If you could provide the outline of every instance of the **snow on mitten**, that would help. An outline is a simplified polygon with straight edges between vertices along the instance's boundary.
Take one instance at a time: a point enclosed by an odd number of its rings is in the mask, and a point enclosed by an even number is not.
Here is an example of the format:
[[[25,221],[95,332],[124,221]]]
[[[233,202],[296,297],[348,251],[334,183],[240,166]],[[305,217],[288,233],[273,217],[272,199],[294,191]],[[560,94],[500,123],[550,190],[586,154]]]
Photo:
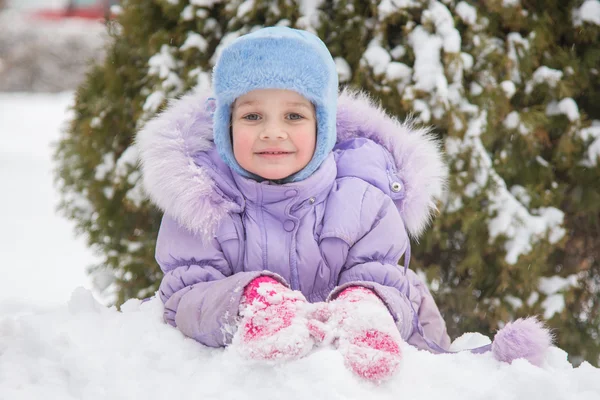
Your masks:
[[[545,353],[552,344],[553,340],[552,335],[548,329],[539,321],[534,317],[523,319],[518,319],[499,330],[495,336],[492,345],[492,353],[497,360],[503,361],[509,363],[519,358],[524,358],[534,365],[541,366]]]
[[[371,381],[378,383],[393,376],[399,367],[402,355],[400,346],[402,339],[393,319],[387,308],[380,298],[372,290],[361,287],[348,287],[331,303],[332,313],[330,321],[337,325],[337,348],[343,355],[346,366],[358,375]]]
[[[241,319],[238,330],[234,336],[233,343],[243,355],[253,359],[266,360],[289,360],[299,358],[307,354],[312,348],[314,344],[305,310],[308,304],[301,292],[291,290],[271,277],[262,276],[255,279],[245,287],[240,307],[240,313]]]
[[[330,345],[335,339],[335,333],[328,322],[331,317],[331,312],[329,303],[323,302],[318,302],[316,303],[309,303],[307,316],[308,320],[308,327],[311,335],[315,341],[316,344],[321,345]]]

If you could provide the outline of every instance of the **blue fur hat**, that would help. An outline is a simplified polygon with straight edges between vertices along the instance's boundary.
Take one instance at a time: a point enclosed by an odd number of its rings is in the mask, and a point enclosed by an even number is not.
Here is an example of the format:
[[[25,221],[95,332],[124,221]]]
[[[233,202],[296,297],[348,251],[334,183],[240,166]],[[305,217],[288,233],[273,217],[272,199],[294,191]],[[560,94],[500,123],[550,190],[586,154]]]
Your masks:
[[[213,128],[214,141],[221,158],[235,171],[243,176],[259,180],[260,178],[242,168],[234,157],[230,134],[231,106],[237,98],[253,90],[262,89],[285,89],[295,91],[306,98],[315,106],[317,123],[317,138],[315,152],[310,162],[300,171],[285,179],[284,182],[294,182],[303,180],[316,171],[332,150],[336,141],[336,118],[338,87],[338,77],[333,59],[325,44],[315,35],[305,31],[282,27],[268,27],[240,37],[223,50],[219,59],[213,70],[213,87],[216,99],[216,108],[214,113]]]

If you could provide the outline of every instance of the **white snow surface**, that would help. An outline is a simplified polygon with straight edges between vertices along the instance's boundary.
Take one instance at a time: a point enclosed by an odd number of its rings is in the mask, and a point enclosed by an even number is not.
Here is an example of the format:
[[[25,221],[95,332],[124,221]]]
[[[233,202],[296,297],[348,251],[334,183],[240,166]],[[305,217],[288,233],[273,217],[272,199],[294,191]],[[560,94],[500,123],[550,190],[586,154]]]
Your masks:
[[[177,330],[162,322],[162,304],[158,298],[142,304],[139,300],[130,300],[122,308],[122,312],[99,305],[86,289],[77,289],[67,304],[54,310],[30,315],[0,318],[0,392],[3,398],[12,400],[48,398],[55,399],[155,399],[178,398],[257,400],[280,399],[426,399],[465,400],[473,399],[584,400],[598,399],[600,395],[600,370],[585,362],[575,369],[568,363],[566,353],[556,347],[550,349],[541,368],[536,367],[523,360],[517,360],[510,365],[494,360],[489,354],[479,355],[464,353],[449,355],[436,355],[404,345],[400,370],[391,380],[379,386],[360,380],[344,367],[341,354],[331,346],[318,349],[300,360],[276,364],[249,361],[241,357],[235,348],[209,349],[184,336]],[[464,342],[485,342],[479,335],[463,337]]]
[[[67,109],[72,102],[72,93],[48,94],[13,94],[1,93],[0,98],[0,185],[2,192],[0,200],[0,253],[2,260],[2,289],[0,293],[0,316],[35,311],[62,305],[68,300],[71,293],[78,286],[92,287],[85,273],[85,269],[97,261],[90,250],[86,248],[83,238],[74,238],[73,224],[57,214],[55,209],[59,200],[59,195],[53,186],[52,144],[59,138],[59,134],[68,115]],[[0,399],[6,399],[0,389]]]

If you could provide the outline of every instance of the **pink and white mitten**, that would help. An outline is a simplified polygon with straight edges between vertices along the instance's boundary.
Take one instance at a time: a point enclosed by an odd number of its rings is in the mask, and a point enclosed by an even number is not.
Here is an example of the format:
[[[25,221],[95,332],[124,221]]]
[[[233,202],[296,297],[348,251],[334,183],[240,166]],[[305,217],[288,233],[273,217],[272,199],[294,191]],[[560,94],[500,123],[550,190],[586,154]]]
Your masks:
[[[401,348],[402,338],[389,311],[383,302],[372,290],[362,287],[355,286],[345,289],[331,304],[332,317],[330,321],[337,325],[337,343],[338,349],[343,355],[346,366],[356,374],[368,380],[378,383],[390,378],[398,370],[402,357]]]
[[[241,319],[238,330],[234,336],[233,343],[243,355],[253,359],[266,360],[288,360],[300,358],[305,355],[313,348],[315,341],[311,335],[311,328],[306,313],[308,304],[301,292],[291,290],[271,277],[262,276],[255,279],[245,287],[240,308]]]

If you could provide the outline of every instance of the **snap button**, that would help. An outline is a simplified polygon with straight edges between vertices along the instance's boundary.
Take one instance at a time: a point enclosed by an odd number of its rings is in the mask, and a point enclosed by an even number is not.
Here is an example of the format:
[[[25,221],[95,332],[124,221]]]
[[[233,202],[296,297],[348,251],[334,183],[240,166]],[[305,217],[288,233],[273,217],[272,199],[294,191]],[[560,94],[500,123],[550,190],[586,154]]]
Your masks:
[[[290,198],[296,196],[298,192],[298,191],[294,189],[290,189],[285,192],[286,197]]]
[[[314,204],[316,200],[315,197],[311,197],[310,196],[309,201],[310,204]]]
[[[293,231],[296,226],[296,223],[290,219],[287,219],[283,224],[283,229],[287,230],[286,231],[286,232],[290,232]]]
[[[401,191],[402,189],[402,184],[398,182],[393,182],[391,186],[391,190],[396,193]]]

